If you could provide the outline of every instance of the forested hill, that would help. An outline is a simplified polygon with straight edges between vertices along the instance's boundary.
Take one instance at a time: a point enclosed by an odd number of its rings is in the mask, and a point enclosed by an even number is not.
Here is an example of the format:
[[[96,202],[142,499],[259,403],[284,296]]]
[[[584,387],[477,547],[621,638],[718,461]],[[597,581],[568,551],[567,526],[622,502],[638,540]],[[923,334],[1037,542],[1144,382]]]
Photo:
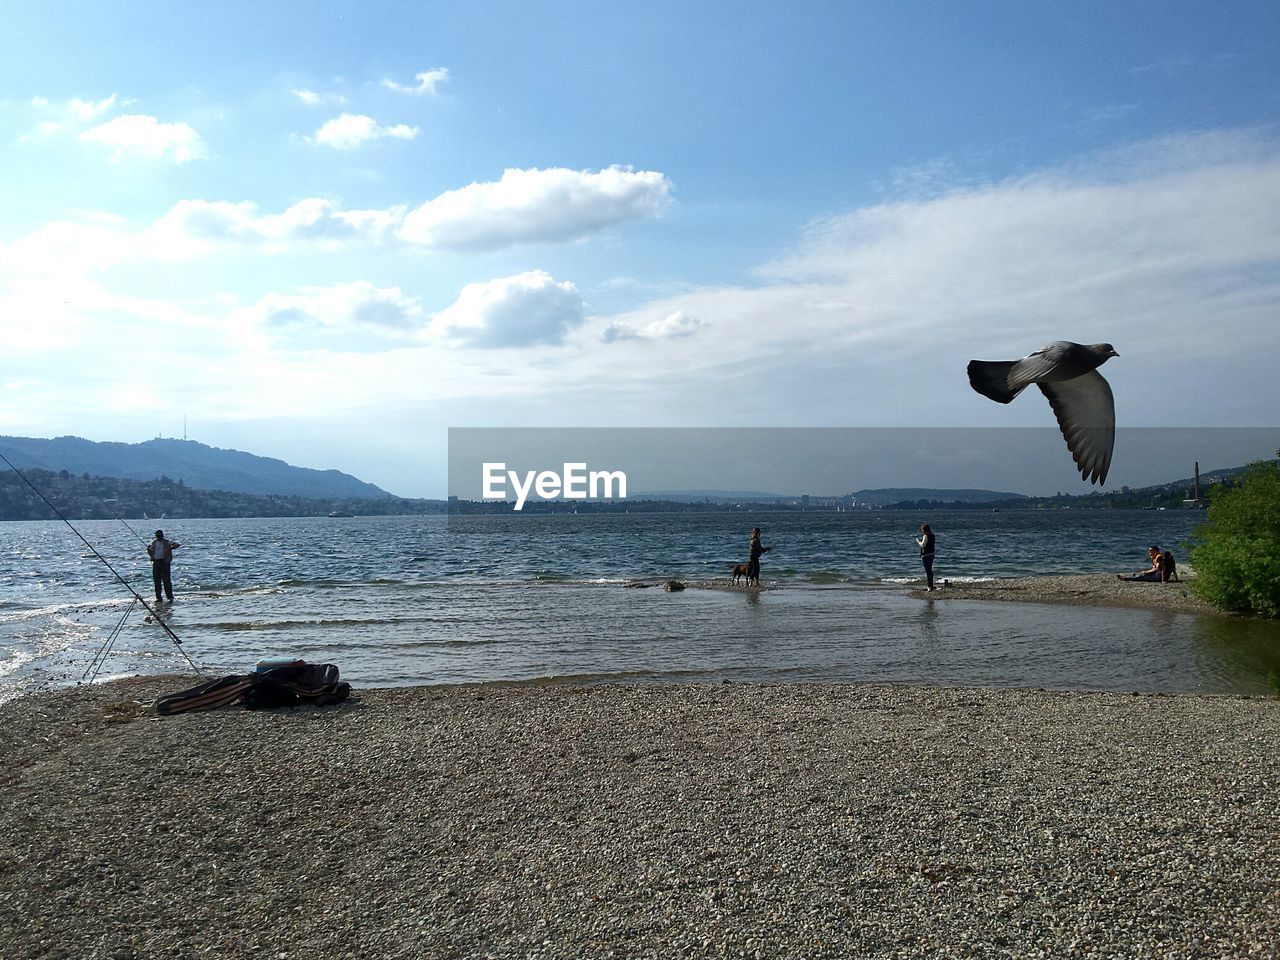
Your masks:
[[[166,478],[197,490],[313,498],[374,499],[392,496],[381,488],[336,470],[321,470],[292,466],[282,460],[208,446],[191,440],[157,439],[135,444],[91,441],[71,436],[47,439],[0,436],[0,452],[21,469],[36,468],[55,472],[65,470],[72,474],[146,481]]]
[[[355,516],[443,514],[447,506],[444,501],[408,499],[386,496],[379,498],[312,498],[278,495],[258,495],[236,492],[199,490],[170,479],[140,481],[110,477],[97,477],[27,468],[22,473],[69,520],[122,518],[160,520],[195,518],[324,516],[332,512]],[[0,520],[55,520],[55,514],[17,474],[7,469],[0,471]]]

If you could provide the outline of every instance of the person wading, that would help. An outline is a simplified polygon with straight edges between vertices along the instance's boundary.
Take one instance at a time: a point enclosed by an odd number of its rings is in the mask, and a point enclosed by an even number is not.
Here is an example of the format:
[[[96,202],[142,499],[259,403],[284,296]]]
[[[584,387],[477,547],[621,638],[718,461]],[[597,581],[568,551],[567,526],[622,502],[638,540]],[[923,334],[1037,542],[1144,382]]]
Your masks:
[[[928,591],[932,591],[934,587],[933,567],[935,552],[936,538],[929,525],[925,523],[920,526],[921,536],[915,540],[920,549],[921,560],[926,574]]]
[[[760,587],[760,558],[763,552],[771,551],[771,546],[761,546],[761,531],[759,527],[752,528],[750,536],[747,581],[748,586],[754,585]]]
[[[174,598],[171,576],[171,564],[174,550],[180,547],[180,543],[166,539],[162,530],[155,530],[155,538],[146,548],[152,564],[153,581],[157,603],[166,598],[171,602]],[[162,588],[165,596],[162,598]]]

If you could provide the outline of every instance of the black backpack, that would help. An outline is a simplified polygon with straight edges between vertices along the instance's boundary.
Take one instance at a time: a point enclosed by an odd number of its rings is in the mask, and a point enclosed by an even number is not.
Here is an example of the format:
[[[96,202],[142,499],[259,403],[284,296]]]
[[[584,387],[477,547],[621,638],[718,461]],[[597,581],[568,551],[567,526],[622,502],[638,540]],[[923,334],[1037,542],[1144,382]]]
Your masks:
[[[249,709],[261,709],[308,704],[320,706],[339,703],[347,699],[350,693],[350,684],[339,679],[339,668],[333,664],[312,664],[300,663],[280,667],[249,675],[250,685],[243,695],[244,706]]]

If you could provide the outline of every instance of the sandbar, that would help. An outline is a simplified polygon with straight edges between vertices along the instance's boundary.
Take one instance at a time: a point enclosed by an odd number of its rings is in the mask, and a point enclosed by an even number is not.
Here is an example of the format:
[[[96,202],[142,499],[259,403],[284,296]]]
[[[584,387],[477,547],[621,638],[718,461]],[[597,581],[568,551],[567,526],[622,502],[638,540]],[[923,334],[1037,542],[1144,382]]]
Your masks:
[[[1190,589],[1190,578],[1167,583],[1121,581],[1113,574],[1091,573],[1014,577],[972,582],[954,581],[944,585],[941,576],[936,580],[935,591],[929,592],[917,587],[910,595],[924,599],[990,600],[1143,609],[1160,609],[1189,614],[1227,616],[1224,612],[1198,597]]]

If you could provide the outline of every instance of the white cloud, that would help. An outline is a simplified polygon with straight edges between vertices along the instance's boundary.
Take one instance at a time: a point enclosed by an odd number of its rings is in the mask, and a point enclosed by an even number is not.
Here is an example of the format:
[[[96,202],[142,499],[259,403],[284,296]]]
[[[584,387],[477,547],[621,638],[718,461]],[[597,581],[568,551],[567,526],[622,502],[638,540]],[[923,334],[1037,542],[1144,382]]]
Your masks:
[[[82,276],[111,267],[135,255],[139,249],[138,237],[123,230],[119,218],[99,214],[75,221],[67,220],[52,221],[7,245],[0,243],[0,285],[7,276],[35,276],[69,278]]]
[[[348,102],[346,97],[337,93],[322,93],[306,88],[295,88],[290,91],[301,102],[309,106],[318,106],[326,104],[344,105]]]
[[[52,221],[7,245],[0,243],[0,282],[6,274],[71,276],[99,272],[128,261],[166,263],[197,258],[224,244],[253,246],[278,254],[299,243],[332,247],[349,242],[378,243],[402,221],[405,208],[342,210],[324,198],[307,198],[276,214],[264,213],[252,202],[182,200],[148,227],[132,228],[120,217],[102,213],[85,213],[77,220]]]
[[[403,124],[386,127],[379,125],[372,117],[343,113],[339,117],[329,120],[317,132],[314,138],[314,143],[346,151],[357,149],[364,144],[383,139],[413,140],[419,132],[418,128]]]
[[[106,220],[50,226],[0,250],[0,326],[8,321],[19,346],[5,361],[46,366],[41,383],[53,382],[48,347],[94,359],[94,371],[119,367],[122,384],[138,347],[151,339],[178,354],[183,393],[236,417],[255,418],[268,408],[307,416],[358,403],[375,419],[403,411],[442,410],[547,424],[954,425],[1055,426],[1044,399],[1027,395],[1005,408],[972,393],[964,375],[968,358],[1011,358],[1057,338],[1115,343],[1121,355],[1105,368],[1124,425],[1257,424],[1280,402],[1268,361],[1280,345],[1280,142],[1201,136],[1143,145],[1125,160],[1109,157],[1024,177],[948,190],[936,181],[921,185],[921,195],[841,213],[819,222],[798,248],[780,255],[753,283],[654,296],[629,313],[585,319],[581,294],[572,286],[538,272],[472,285],[430,322],[409,292],[430,282],[415,263],[373,286],[326,294],[328,279],[302,280],[278,297],[208,306],[213,293],[239,282],[210,268],[191,308],[218,314],[217,335],[207,331],[199,350],[156,318],[154,337],[123,336],[84,308],[95,291],[45,275],[14,275],[15,263],[111,262],[132,248],[140,259],[183,249],[173,238],[263,246],[387,235],[397,221],[394,211],[344,211],[322,199],[267,213],[253,205],[187,201],[170,211],[171,234]],[[228,336],[227,316],[241,302],[257,309],[249,347]],[[91,406],[77,380],[60,373],[53,393],[70,411]],[[638,339],[639,351],[599,342],[611,326]],[[300,259],[281,264],[291,270],[331,271],[335,262]],[[334,382],[359,382],[362,390],[334,397]],[[521,343],[525,351],[465,349]],[[677,337],[697,319],[695,336]],[[464,349],[430,349],[447,342]]]
[[[67,107],[75,117],[84,122],[88,122],[109,111],[115,107],[118,96],[113,92],[110,96],[98,101],[88,101],[78,98],[74,98],[68,101]]]
[[[521,243],[574,240],[624,222],[658,215],[670,204],[670,182],[658,171],[636,171],[616,165],[594,172],[564,169],[507,169],[498,182],[475,183],[440,195],[408,214],[400,235],[409,242],[435,247],[468,250],[494,249]]]
[[[602,332],[602,338],[606,343],[627,340],[663,340],[691,336],[704,326],[704,322],[688,314],[682,310],[677,310],[664,316],[641,325],[620,321],[614,321]]]
[[[181,163],[206,157],[204,145],[198,133],[185,122],[163,123],[153,116],[141,115],[123,115],[79,134],[82,141],[100,143],[114,149],[113,159],[119,160],[132,156],[151,158],[170,157],[174,162]]]
[[[197,199],[180,201],[153,226],[151,233],[160,238],[169,238],[175,242],[232,241],[272,244],[303,240],[320,241],[339,241],[357,239],[377,241],[401,221],[404,214],[404,208],[391,208],[387,210],[340,210],[329,199],[309,198],[292,205],[280,214],[261,214],[256,204],[249,202],[208,201]]]
[[[562,342],[567,332],[584,321],[584,304],[576,287],[570,282],[557,282],[544,271],[531,271],[514,276],[466,285],[454,303],[433,317],[431,331],[477,346],[494,347],[521,347]]]
[[[75,98],[55,103],[44,97],[36,96],[32,98],[31,105],[40,112],[54,115],[54,119],[46,119],[39,122],[34,135],[25,135],[20,139],[28,141],[41,137],[51,136],[61,131],[78,129],[115,108],[118,99],[117,94],[113,93],[107,97],[97,101]]]
[[[306,287],[300,294],[286,295],[272,293],[262,298],[254,306],[234,313],[232,320],[253,324],[274,332],[287,331],[345,330],[358,327],[388,335],[401,335],[422,325],[423,311],[417,298],[405,294],[399,287],[379,288],[367,281],[361,280],[327,287]]]
[[[435,93],[437,86],[449,79],[449,72],[447,68],[435,68],[428,71],[418,73],[414,76],[417,84],[413,86],[402,85],[388,79],[383,81],[383,85],[387,88],[401,93],[417,95],[431,95]]]
[[[1126,424],[1259,423],[1258,410],[1280,404],[1274,379],[1258,359],[1280,349],[1280,143],[1209,135],[1142,145],[1123,166],[1117,157],[918,199],[869,206],[818,222],[802,247],[766,266],[758,286],[703,289],[654,301],[628,315],[597,318],[576,337],[574,381],[597,392],[597,410],[626,410],[645,399],[656,418],[655,396],[674,411],[693,409],[706,383],[734,397],[736,422],[850,425],[879,423],[1043,425],[1054,423],[1046,405],[1029,402],[999,408],[970,391],[963,371],[969,358],[1016,358],[1054,339],[1115,343],[1121,355],[1104,370],[1115,391],[1118,414]],[[591,347],[592,341],[638,337],[655,319],[679,312],[704,321],[695,351],[678,340],[650,340],[650,361],[639,371],[631,351]]]

